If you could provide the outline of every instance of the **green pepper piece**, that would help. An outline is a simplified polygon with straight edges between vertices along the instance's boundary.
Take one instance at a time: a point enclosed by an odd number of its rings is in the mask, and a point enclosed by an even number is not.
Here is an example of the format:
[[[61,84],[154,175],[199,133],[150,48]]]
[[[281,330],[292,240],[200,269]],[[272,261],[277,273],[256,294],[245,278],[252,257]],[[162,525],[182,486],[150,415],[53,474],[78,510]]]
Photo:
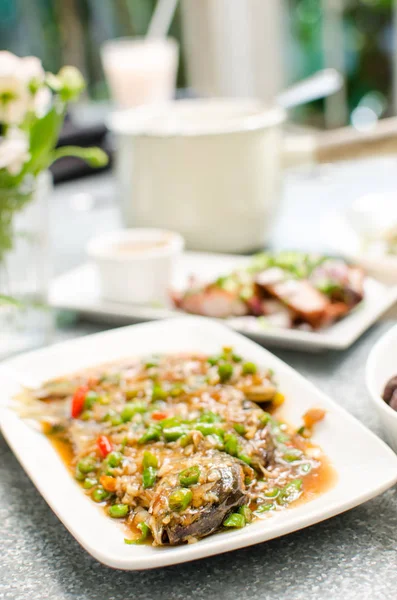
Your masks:
[[[161,420],[158,424],[161,428],[165,429],[166,428],[170,428],[177,427],[181,425],[181,421],[180,418],[176,417],[168,417],[168,418]]]
[[[97,402],[99,401],[99,396],[95,391],[91,390],[89,391],[88,391],[85,397],[84,404],[84,410],[88,410],[92,409],[93,405]]]
[[[143,456],[143,467],[146,468],[150,467],[157,468],[158,466],[158,461],[156,455],[148,451],[144,451]]]
[[[157,476],[157,471],[154,467],[150,466],[143,470],[142,478],[143,482],[143,485],[144,489],[150,488],[151,487],[155,484]]]
[[[109,507],[108,509],[108,513],[110,517],[115,518],[121,518],[125,517],[128,513],[130,507],[126,504],[118,503],[120,504],[115,504]]]
[[[86,477],[83,484],[84,489],[90,489],[97,485],[98,481],[96,478],[94,478]]]
[[[248,505],[244,505],[240,507],[239,506],[238,513],[242,515],[243,515],[246,522],[246,523],[250,523],[252,520],[252,512],[249,507]]]
[[[109,467],[114,468],[118,467],[122,463],[123,457],[122,453],[115,451],[111,451],[106,458],[107,463]]]
[[[169,497],[168,503],[171,510],[176,511],[181,511],[186,509],[192,500],[193,495],[190,489],[184,488],[180,488],[173,491]]]
[[[252,362],[245,362],[242,367],[242,374],[245,375],[251,375],[256,374],[257,370],[257,366]]]
[[[207,358],[207,362],[212,366],[213,366],[217,365],[220,358],[216,356],[212,356],[214,357],[209,357]]]
[[[214,423],[221,422],[223,418],[219,415],[211,411],[204,411],[200,416],[198,419],[198,422],[203,423]]]
[[[237,457],[244,462],[249,465],[251,465],[252,461],[251,457],[243,453],[238,453]]]
[[[244,425],[240,423],[234,423],[233,426],[236,432],[241,435],[244,435],[246,431],[246,429]]]
[[[222,427],[215,425],[217,424],[207,423],[195,423],[197,424],[192,424],[192,429],[195,430],[199,431],[205,436],[213,434],[216,434],[222,437],[223,437],[224,433],[224,431]]]
[[[224,448],[225,452],[226,452],[232,456],[236,456],[238,452],[238,444],[237,437],[233,434],[227,433],[224,438],[225,440],[224,444]]]
[[[236,528],[241,528],[245,526],[246,524],[245,516],[239,513],[231,513],[223,522],[223,526],[225,527]]]
[[[131,402],[126,403],[122,410],[120,414],[122,421],[125,422],[131,421],[135,414],[140,413],[145,413],[147,410],[147,405],[142,402],[137,401]]]
[[[96,502],[101,502],[108,498],[110,494],[101,486],[99,486],[93,490],[92,495],[92,499]]]
[[[168,396],[168,392],[163,389],[159,384],[155,384],[153,387],[152,394],[152,401],[159,400],[165,400]]]
[[[77,469],[82,473],[87,474],[95,470],[96,466],[96,462],[95,458],[91,456],[89,456],[82,458],[77,464]]]
[[[166,441],[166,442],[170,442],[175,441],[182,437],[185,433],[185,429],[180,427],[175,427],[171,428],[167,428],[163,430],[163,434]]]
[[[277,501],[280,504],[284,504],[291,503],[299,497],[302,485],[302,479],[296,479],[286,484],[280,491]]]
[[[81,472],[77,466],[76,467],[74,475],[75,479],[79,481],[84,481],[85,477],[85,474]]]
[[[302,457],[302,452],[299,450],[295,448],[289,448],[282,456],[283,460],[290,463],[293,462],[300,460]]]
[[[280,489],[276,487],[264,493],[265,496],[269,498],[277,498],[280,492]]]
[[[139,438],[138,443],[141,444],[145,443],[149,441],[155,441],[159,440],[162,432],[161,427],[158,425],[150,425],[143,435]]]
[[[170,396],[174,398],[179,396],[184,393],[184,386],[183,388],[182,384],[174,384],[171,389],[170,392]]]
[[[190,443],[192,438],[190,433],[184,433],[179,439],[179,443],[181,447],[186,447]]]
[[[218,373],[221,383],[225,383],[227,381],[232,377],[233,373],[233,366],[229,363],[223,363],[218,366]]]
[[[132,540],[128,539],[124,539],[124,542],[129,545],[137,544],[141,544],[142,543],[147,539],[148,535],[150,532],[150,528],[147,524],[142,522],[137,525],[137,527],[142,533],[142,534],[138,539]]]
[[[199,466],[195,465],[186,469],[179,473],[179,481],[181,485],[185,487],[189,487],[198,483],[200,475],[200,471]]]

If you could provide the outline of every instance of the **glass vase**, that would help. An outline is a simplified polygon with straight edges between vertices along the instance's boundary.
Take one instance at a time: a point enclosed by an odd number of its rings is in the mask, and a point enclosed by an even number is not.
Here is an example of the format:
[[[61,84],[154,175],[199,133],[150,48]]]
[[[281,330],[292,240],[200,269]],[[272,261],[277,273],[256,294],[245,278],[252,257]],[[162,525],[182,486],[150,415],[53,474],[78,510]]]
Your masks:
[[[43,345],[50,341],[53,330],[53,315],[47,304],[47,296],[50,272],[48,240],[49,210],[49,198],[52,188],[52,180],[49,172],[44,172],[20,189],[0,189],[0,360],[15,353]]]

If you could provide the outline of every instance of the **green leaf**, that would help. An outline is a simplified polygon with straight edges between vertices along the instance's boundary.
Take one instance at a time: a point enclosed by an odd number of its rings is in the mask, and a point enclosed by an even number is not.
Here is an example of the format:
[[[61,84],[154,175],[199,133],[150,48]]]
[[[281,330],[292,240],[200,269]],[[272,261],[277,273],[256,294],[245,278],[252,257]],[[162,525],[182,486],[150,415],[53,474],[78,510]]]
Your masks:
[[[99,148],[95,147],[83,148],[75,146],[64,146],[54,150],[52,154],[52,162],[54,162],[60,158],[67,156],[73,156],[79,158],[83,160],[93,167],[105,167],[108,163],[108,157],[106,153]]]
[[[35,121],[32,126],[30,132],[30,149],[31,159],[25,166],[23,170],[26,173],[31,173],[35,175],[49,167],[53,160],[52,152],[56,145],[62,126],[64,118],[64,108],[63,104],[56,104],[44,117]]]
[[[10,296],[0,294],[0,306],[5,305],[20,306],[21,304],[22,303],[18,300]]]

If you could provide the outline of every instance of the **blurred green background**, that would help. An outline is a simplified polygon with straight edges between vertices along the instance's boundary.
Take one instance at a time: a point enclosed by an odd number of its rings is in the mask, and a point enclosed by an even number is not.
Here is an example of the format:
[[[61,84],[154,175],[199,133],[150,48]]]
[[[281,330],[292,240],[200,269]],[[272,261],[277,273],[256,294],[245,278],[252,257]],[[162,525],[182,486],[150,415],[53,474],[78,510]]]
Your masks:
[[[156,0],[0,0],[0,46],[21,55],[34,54],[41,58],[46,69],[56,71],[63,63],[74,64],[80,68],[88,81],[88,92],[91,99],[100,100],[107,97],[107,91],[100,62],[98,48],[106,39],[127,35],[143,35],[146,31]],[[343,0],[343,51],[347,84],[347,102],[349,115],[359,106],[371,106],[379,117],[393,113],[392,91],[393,41],[393,0]],[[323,50],[324,6],[328,3],[332,6],[332,0],[273,0],[285,3],[285,33],[286,39],[284,61],[287,81],[294,82],[324,66],[325,59]],[[294,116],[300,121],[321,125],[323,121],[323,102],[317,102],[300,109]],[[178,9],[170,34],[181,40],[180,14]],[[186,85],[182,38],[182,57],[178,77],[178,85],[182,87]]]

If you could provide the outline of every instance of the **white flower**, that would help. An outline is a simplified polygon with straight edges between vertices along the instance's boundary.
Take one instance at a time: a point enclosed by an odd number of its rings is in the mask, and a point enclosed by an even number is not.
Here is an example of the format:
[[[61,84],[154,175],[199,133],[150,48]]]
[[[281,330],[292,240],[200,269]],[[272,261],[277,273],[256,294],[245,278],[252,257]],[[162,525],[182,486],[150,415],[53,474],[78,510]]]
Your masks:
[[[28,84],[33,80],[41,84],[44,80],[45,74],[41,61],[37,57],[31,56],[27,56],[19,59],[20,63],[19,67],[20,75]]]
[[[29,160],[30,156],[28,151],[29,149],[29,141],[27,135],[22,130],[15,128],[10,128],[5,137],[0,137],[0,169],[5,168],[12,175],[17,175],[21,170],[25,162]]]
[[[30,94],[26,83],[21,76],[21,71],[20,67],[21,59],[6,51],[0,51],[0,123],[15,124],[22,122],[29,108]]]
[[[45,73],[41,62],[38,58],[31,56],[20,58],[9,52],[5,51],[0,51],[0,122],[7,124],[18,124],[23,121],[28,111],[33,111],[37,117],[41,118],[48,112],[51,101],[51,92],[44,83],[45,77]]]

